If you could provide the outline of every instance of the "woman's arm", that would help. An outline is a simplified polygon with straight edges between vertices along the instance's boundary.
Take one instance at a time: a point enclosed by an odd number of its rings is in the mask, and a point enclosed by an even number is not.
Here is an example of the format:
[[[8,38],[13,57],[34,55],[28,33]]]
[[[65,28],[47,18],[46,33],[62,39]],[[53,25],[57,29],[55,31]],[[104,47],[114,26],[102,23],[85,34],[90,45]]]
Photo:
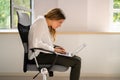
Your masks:
[[[65,49],[59,46],[57,46],[54,48],[45,43],[41,41],[39,41],[38,46],[38,47],[52,51],[62,54],[66,54],[66,53]]]
[[[54,47],[49,45],[48,44],[43,42],[44,41],[39,40],[39,42],[37,42],[35,46],[39,48],[48,49],[46,50],[54,51]]]
[[[66,53],[65,49],[59,47],[55,47],[54,50],[56,52],[62,54],[66,54]]]
[[[54,48],[55,52],[61,53],[62,54],[66,54],[66,52],[64,48],[58,45],[55,45],[54,43]]]
[[[36,20],[35,21],[31,26],[29,33],[29,47],[32,48],[39,48],[48,49],[46,50],[54,51],[54,48],[52,42],[50,41],[50,37],[48,33],[47,26],[45,22],[44,18],[39,18]]]
[[[61,46],[54,44],[53,44],[55,49],[55,47],[60,47],[61,47]]]

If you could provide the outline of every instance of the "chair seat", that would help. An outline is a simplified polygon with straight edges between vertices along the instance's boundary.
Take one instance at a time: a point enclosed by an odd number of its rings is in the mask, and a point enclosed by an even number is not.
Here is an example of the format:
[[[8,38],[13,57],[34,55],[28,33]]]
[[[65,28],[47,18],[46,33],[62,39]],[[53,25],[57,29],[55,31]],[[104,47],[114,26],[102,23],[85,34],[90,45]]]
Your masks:
[[[68,67],[67,67],[59,65],[54,65],[51,70],[52,71],[58,71],[63,72],[68,70],[70,68]],[[38,70],[36,66],[36,64],[28,64],[27,66],[27,70],[30,71],[38,71]],[[46,67],[50,67],[50,65],[40,65],[40,68]]]

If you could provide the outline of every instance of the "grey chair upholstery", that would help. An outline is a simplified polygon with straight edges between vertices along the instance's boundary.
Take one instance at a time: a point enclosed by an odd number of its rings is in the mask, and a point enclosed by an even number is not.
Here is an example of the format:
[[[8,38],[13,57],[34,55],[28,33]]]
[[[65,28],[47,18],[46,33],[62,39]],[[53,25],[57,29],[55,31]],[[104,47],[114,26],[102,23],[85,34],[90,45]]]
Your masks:
[[[24,50],[24,61],[23,70],[24,72],[31,71],[38,71],[38,68],[36,64],[31,64],[30,60],[28,58],[28,44],[29,46],[28,41],[28,36],[31,23],[30,24],[30,19],[29,15],[25,12],[17,11],[18,19],[18,28],[19,34],[21,38],[23,44]],[[52,71],[58,71],[62,72],[67,71],[69,67],[67,67],[59,65],[53,65],[50,70],[50,71],[54,72]],[[46,64],[42,65],[44,64],[39,64],[39,67],[40,69],[45,67],[46,68],[50,67],[52,65],[48,64],[50,65]]]

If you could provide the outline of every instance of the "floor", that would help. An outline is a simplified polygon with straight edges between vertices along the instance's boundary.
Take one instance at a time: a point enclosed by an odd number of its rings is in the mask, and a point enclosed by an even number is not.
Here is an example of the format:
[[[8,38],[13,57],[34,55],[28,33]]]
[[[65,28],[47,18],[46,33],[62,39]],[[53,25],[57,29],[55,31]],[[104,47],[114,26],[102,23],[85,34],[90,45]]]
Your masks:
[[[0,76],[0,80],[33,80],[32,78],[33,77],[28,76],[24,77],[16,76],[15,77],[11,76]],[[120,78],[104,78],[94,77],[90,77],[86,78],[88,77],[84,77],[79,80],[120,80]],[[69,80],[69,78],[65,77],[52,77],[51,79],[51,77],[46,80]],[[41,78],[43,77],[39,76],[35,79],[34,80],[41,80],[43,79]]]

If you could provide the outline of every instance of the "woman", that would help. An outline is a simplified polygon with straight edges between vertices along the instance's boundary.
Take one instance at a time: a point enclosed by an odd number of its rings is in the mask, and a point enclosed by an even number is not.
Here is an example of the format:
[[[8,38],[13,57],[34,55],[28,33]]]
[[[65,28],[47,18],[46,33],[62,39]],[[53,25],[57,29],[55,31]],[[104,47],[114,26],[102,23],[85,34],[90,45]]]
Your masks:
[[[65,17],[61,9],[57,8],[50,10],[48,13],[43,16],[39,16],[32,25],[29,32],[29,49],[31,48],[35,48],[35,47],[39,48],[43,48],[48,50],[56,52],[58,54],[66,54],[66,53],[65,49],[59,46],[55,46],[53,45],[53,41],[55,41],[55,39],[56,29],[59,28],[64,21],[65,19]],[[76,56],[70,57],[59,55],[58,56],[55,64],[61,65],[69,67],[71,67],[70,80],[79,80],[81,64],[81,60],[80,57]],[[48,52],[39,51],[35,51],[36,59],[37,57],[38,63],[42,64],[41,63],[51,64],[53,62],[55,55],[51,54],[46,53]],[[32,62],[33,60],[33,56],[31,52],[29,52],[29,58]]]

